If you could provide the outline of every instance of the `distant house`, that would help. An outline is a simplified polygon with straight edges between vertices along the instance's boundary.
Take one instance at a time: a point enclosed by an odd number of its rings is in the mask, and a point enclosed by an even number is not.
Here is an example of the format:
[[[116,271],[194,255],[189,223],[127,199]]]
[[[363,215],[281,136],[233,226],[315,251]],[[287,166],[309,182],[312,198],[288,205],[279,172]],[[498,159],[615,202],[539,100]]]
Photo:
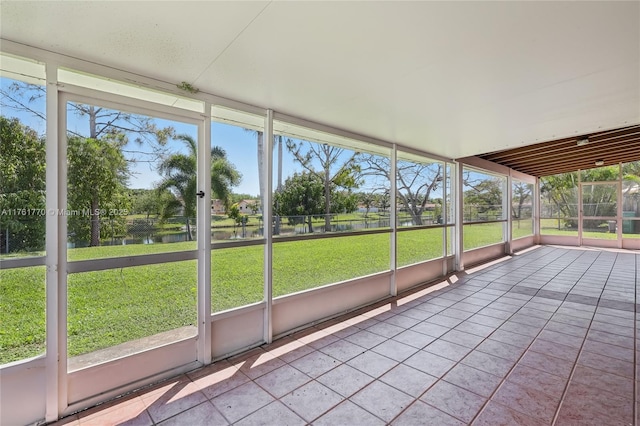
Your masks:
[[[241,214],[257,214],[261,213],[260,205],[260,201],[256,199],[246,199],[241,201],[237,203]]]
[[[249,215],[250,214],[260,214],[261,212],[259,199],[244,199],[237,203],[240,213]],[[219,215],[228,213],[227,212],[223,201],[219,199],[212,199],[211,206],[211,214],[215,214]]]
[[[211,206],[211,214],[225,214],[226,210],[223,201],[219,199],[212,199]]]

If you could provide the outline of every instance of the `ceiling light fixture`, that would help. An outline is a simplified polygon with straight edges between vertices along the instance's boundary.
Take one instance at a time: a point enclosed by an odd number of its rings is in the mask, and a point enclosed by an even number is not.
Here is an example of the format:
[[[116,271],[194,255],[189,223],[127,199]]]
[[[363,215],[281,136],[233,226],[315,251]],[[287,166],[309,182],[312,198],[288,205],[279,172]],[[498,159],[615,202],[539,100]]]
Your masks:
[[[596,160],[595,163],[596,166],[603,166],[604,164],[604,160]]]
[[[582,146],[586,145],[590,143],[589,139],[586,135],[585,137],[580,137],[582,138],[577,139],[577,146]]]

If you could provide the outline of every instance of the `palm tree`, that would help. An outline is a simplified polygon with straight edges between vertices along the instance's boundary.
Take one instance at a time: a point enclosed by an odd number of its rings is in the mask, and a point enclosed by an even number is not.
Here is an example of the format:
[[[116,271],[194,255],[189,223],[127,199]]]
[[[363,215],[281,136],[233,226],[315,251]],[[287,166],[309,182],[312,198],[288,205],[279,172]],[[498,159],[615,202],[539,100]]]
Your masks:
[[[160,163],[159,171],[164,177],[157,189],[161,191],[168,189],[172,190],[176,193],[184,211],[186,229],[189,242],[193,239],[191,232],[190,219],[196,217],[197,167],[197,144],[193,137],[182,133],[175,138],[183,141],[188,149],[188,153],[178,153],[170,155]],[[212,194],[223,201],[228,208],[232,187],[240,183],[241,175],[234,166],[227,160],[225,150],[215,145],[211,150],[211,186]]]

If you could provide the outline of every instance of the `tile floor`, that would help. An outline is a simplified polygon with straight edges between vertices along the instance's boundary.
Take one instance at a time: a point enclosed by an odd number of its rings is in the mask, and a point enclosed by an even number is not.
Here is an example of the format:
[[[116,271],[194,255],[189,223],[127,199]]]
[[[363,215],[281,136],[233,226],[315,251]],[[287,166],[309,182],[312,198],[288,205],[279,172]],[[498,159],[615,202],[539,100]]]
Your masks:
[[[636,283],[640,274],[640,253],[547,247],[541,247],[457,277],[430,288],[335,319],[234,357],[63,419],[56,424],[199,425],[385,425],[576,425],[632,425],[639,408],[635,396],[639,376],[635,369],[636,337]]]

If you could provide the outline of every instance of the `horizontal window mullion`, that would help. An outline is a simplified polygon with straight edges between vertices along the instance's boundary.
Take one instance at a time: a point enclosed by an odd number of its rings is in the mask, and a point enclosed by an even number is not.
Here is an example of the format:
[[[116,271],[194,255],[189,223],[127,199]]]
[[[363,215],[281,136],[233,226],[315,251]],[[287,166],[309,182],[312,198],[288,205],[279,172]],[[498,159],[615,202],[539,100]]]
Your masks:
[[[319,234],[306,235],[286,236],[274,236],[273,243],[284,242],[307,240],[311,240],[327,238],[333,238],[349,236],[360,236],[372,234],[391,233],[391,228],[383,228],[385,229],[380,229],[364,231],[348,232],[331,232]]]
[[[71,274],[76,273],[105,270],[148,265],[175,262],[190,260],[196,260],[198,255],[198,250],[192,250],[190,251],[163,253],[111,258],[85,260],[77,261],[72,261],[67,263],[67,272]]]
[[[0,260],[0,269],[9,269],[26,267],[37,266],[41,266],[46,264],[46,256],[42,256],[40,257],[33,257],[13,258]]]
[[[463,222],[463,225],[472,225],[479,224],[498,223],[506,223],[507,221],[506,219],[503,219],[499,220],[493,220],[473,221],[468,221]]]
[[[265,244],[266,240],[262,238],[257,239],[253,239],[230,241],[217,241],[211,244],[212,250],[217,250],[238,247],[244,247],[248,246],[261,245]]]
[[[411,231],[416,230],[426,229],[443,228],[447,228],[452,227],[455,225],[453,224],[439,224],[435,225],[424,225],[408,226],[398,227],[397,230],[399,232]]]

